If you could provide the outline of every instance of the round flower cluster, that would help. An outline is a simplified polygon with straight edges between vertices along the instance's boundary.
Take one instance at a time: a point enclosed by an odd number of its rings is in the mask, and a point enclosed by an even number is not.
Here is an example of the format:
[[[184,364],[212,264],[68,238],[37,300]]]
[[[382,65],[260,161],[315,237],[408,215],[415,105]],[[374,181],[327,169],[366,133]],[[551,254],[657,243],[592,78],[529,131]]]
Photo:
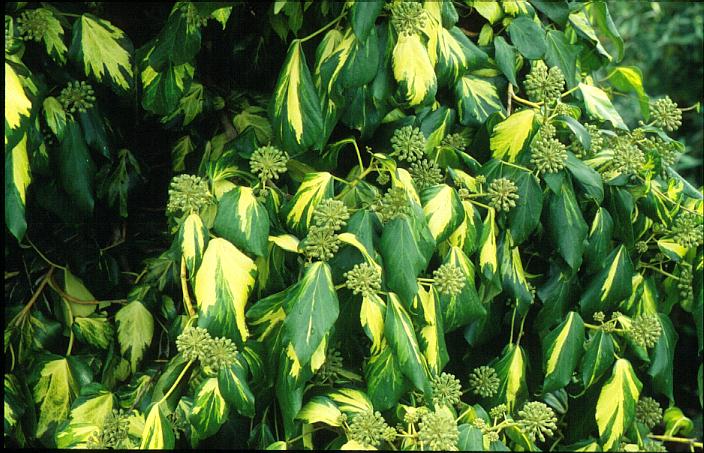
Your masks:
[[[62,90],[58,98],[65,111],[72,113],[79,112],[84,112],[93,107],[96,100],[92,86],[84,81],[72,81],[64,88]]]
[[[418,431],[419,439],[423,447],[431,450],[446,451],[458,451],[458,446],[459,432],[455,418],[447,409],[443,408],[440,410],[425,413],[421,418]]]
[[[635,414],[635,419],[651,429],[660,423],[662,420],[663,411],[659,403],[654,399],[650,397],[641,397],[636,405]]]
[[[538,138],[534,140],[531,145],[531,161],[536,167],[539,173],[555,173],[564,168],[567,157],[566,146],[554,137],[554,127],[547,128],[543,127]]]
[[[41,8],[24,11],[17,20],[17,30],[22,40],[39,42],[43,39],[49,26],[49,21],[52,17],[51,11],[42,8]]]
[[[401,187],[391,187],[386,192],[381,202],[378,212],[383,222],[387,222],[402,215],[410,213],[410,204],[405,190]]]
[[[390,180],[389,174],[388,173],[384,171],[380,171],[377,176],[377,180],[376,180],[379,185],[386,185]]]
[[[321,384],[334,383],[338,378],[340,373],[343,369],[343,363],[340,351],[334,348],[331,348],[326,355],[325,361],[316,374],[316,381]]]
[[[349,427],[349,435],[350,439],[369,447],[377,447],[385,438],[389,437],[389,427],[379,411],[373,412],[371,409],[357,414],[353,419]]]
[[[508,409],[506,405],[502,403],[496,406],[491,409],[489,414],[492,419],[496,419],[500,418],[508,413]]]
[[[177,337],[176,342],[177,349],[187,361],[204,360],[207,349],[207,345],[212,341],[212,338],[206,329],[198,327],[190,327],[183,330],[183,332]]]
[[[391,8],[392,15],[391,22],[396,31],[400,35],[405,35],[410,36],[421,32],[425,24],[426,14],[422,4],[414,1],[402,1],[394,4]]]
[[[409,162],[413,162],[420,159],[423,155],[425,151],[426,141],[425,137],[422,132],[417,128],[409,125],[398,129],[396,129],[390,141],[393,150],[390,156],[398,156],[398,160],[405,160]]]
[[[584,124],[590,138],[590,150],[588,151],[583,147],[579,141],[575,141],[573,145],[575,155],[579,158],[586,158],[592,156],[602,150],[605,144],[605,140],[597,125],[588,124]]]
[[[311,258],[316,258],[322,261],[327,261],[331,259],[339,249],[340,245],[340,241],[338,237],[332,229],[314,225],[310,227],[307,237],[304,239],[304,253]]]
[[[663,168],[674,165],[677,161],[679,154],[673,142],[667,142],[659,137],[648,138],[643,141],[643,148],[651,151],[659,160]]]
[[[428,408],[424,406],[415,408],[411,407],[406,409],[404,416],[404,422],[408,424],[413,424],[418,422],[422,416],[429,412]]]
[[[357,264],[349,271],[344,274],[346,281],[346,286],[353,291],[354,295],[360,293],[365,297],[369,297],[381,289],[381,274],[372,264],[364,262],[366,263]]]
[[[256,174],[263,181],[274,179],[278,179],[280,174],[287,171],[286,165],[288,161],[288,157],[287,153],[273,146],[263,146],[256,149],[252,154],[250,158],[250,166],[252,173]]]
[[[440,405],[450,407],[460,402],[462,391],[460,380],[451,374],[443,372],[439,375],[434,376],[431,380],[431,386],[434,405]]]
[[[534,442],[537,438],[544,442],[546,436],[551,437],[557,428],[556,424],[557,419],[552,408],[541,402],[534,401],[526,403],[518,413],[520,418],[519,423],[521,427],[529,436]]]
[[[624,137],[619,137],[614,141],[613,148],[613,158],[612,162],[615,170],[624,174],[634,174],[638,172],[645,163],[645,157],[641,149],[628,138]]]
[[[681,261],[678,265],[679,270],[679,274],[676,286],[683,301],[689,301],[693,300],[694,294],[693,296],[692,279],[693,277],[692,272],[692,266],[685,261]]]
[[[201,361],[204,366],[210,368],[216,372],[231,366],[237,361],[237,348],[230,338],[218,337],[220,338],[215,338],[206,344],[205,352],[205,356],[201,357]]]
[[[658,316],[653,314],[648,314],[642,313],[635,317],[632,321],[627,331],[630,338],[638,345],[648,348],[654,347],[662,333],[662,328]]]
[[[411,164],[410,173],[416,185],[420,190],[442,183],[443,179],[442,171],[433,160],[422,159]]]
[[[679,214],[675,220],[671,229],[675,242],[676,242],[686,248],[698,247],[704,243],[704,225],[702,217],[695,213],[686,211]]]
[[[455,133],[445,136],[441,142],[440,146],[452,148],[458,150],[463,151],[467,148],[468,144],[467,139],[458,133]]]
[[[482,397],[492,397],[498,392],[500,381],[494,368],[486,366],[480,366],[472,371],[469,378],[469,385],[474,393]]]
[[[466,282],[466,278],[460,267],[447,263],[442,265],[433,273],[434,287],[442,294],[454,296],[460,293],[464,287]]]
[[[551,103],[555,102],[559,99],[565,83],[564,75],[561,70],[557,67],[548,68],[542,60],[536,60],[533,64],[529,73],[526,77],[524,84],[528,97],[533,100],[540,102]]]
[[[668,452],[667,448],[664,446],[662,442],[655,441],[651,440],[645,440],[643,443],[643,451],[648,452]]]
[[[93,449],[116,449],[125,447],[120,447],[120,443],[128,437],[129,427],[130,423],[129,418],[129,414],[120,408],[119,410],[114,410],[106,416],[102,428],[91,436],[88,440],[86,447]]]
[[[518,190],[516,184],[508,178],[497,178],[491,182],[488,189],[489,205],[500,211],[502,210],[507,212],[512,208],[516,206],[516,202],[519,198]]]
[[[172,179],[169,190],[169,199],[167,207],[167,211],[170,213],[181,211],[186,213],[197,212],[203,207],[212,203],[213,198],[209,190],[207,181],[197,176],[184,174],[176,176]]]
[[[656,126],[668,131],[675,131],[682,125],[682,111],[678,108],[677,104],[670,99],[668,95],[663,98],[659,99],[654,102],[650,103],[650,114],[654,123]]]
[[[649,247],[646,241],[639,241],[635,244],[635,248],[637,252],[642,254],[647,252]]]
[[[349,211],[342,201],[329,198],[319,202],[315,208],[313,215],[314,224],[319,227],[326,228],[336,231],[343,227],[350,216]]]

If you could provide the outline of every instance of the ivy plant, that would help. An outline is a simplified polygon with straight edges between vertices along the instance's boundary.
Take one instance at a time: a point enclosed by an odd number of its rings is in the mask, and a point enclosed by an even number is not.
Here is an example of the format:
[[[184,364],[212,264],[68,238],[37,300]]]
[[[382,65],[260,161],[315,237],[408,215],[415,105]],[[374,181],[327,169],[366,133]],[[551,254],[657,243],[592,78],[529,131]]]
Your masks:
[[[685,147],[677,140],[683,117],[700,106],[679,106],[664,93],[646,93],[639,68],[620,65],[625,46],[605,1],[322,0],[316,1],[151,3],[142,12],[116,3],[10,3],[5,14],[5,445],[14,447],[171,449],[176,448],[636,451],[665,451],[678,445],[701,450],[702,384],[704,204],[702,193],[673,169]],[[612,102],[615,96],[629,97],[640,107],[641,120],[629,125]]]

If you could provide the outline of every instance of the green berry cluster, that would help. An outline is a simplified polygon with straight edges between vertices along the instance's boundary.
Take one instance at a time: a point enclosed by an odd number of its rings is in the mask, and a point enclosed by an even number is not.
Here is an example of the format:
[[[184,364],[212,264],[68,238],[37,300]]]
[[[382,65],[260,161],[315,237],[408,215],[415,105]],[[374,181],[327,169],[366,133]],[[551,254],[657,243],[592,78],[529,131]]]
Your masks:
[[[386,185],[390,181],[390,177],[388,173],[384,171],[379,171],[378,175],[376,180],[379,185]]]
[[[443,175],[442,171],[434,161],[425,159],[411,163],[410,173],[416,185],[420,190],[442,183],[443,179]]]
[[[417,128],[410,125],[396,129],[390,141],[393,150],[390,156],[397,156],[399,160],[404,160],[410,162],[414,162],[419,159],[424,155],[426,143],[426,139],[422,132]]]
[[[458,446],[459,432],[456,420],[450,411],[446,408],[441,409],[423,414],[419,422],[418,438],[423,449],[427,449],[441,451],[458,451]]]
[[[508,178],[497,178],[491,182],[488,189],[489,205],[500,211],[502,210],[508,212],[512,208],[516,206],[516,202],[519,198],[518,190],[516,184]]]
[[[654,399],[650,397],[641,397],[636,405],[635,414],[635,419],[651,429],[660,423],[662,420],[663,411],[659,403]]]
[[[125,448],[120,445],[128,437],[130,421],[128,413],[122,409],[112,411],[107,415],[101,428],[98,432],[94,433],[88,441],[86,447],[93,449],[110,449]]]
[[[526,77],[524,84],[527,94],[530,99],[548,104],[554,103],[560,98],[565,82],[564,76],[561,70],[557,67],[548,68],[542,60],[537,60],[532,65],[531,70]]]
[[[403,188],[398,186],[389,188],[385,194],[377,210],[383,222],[387,222],[402,215],[410,213],[410,205],[407,194]]]
[[[654,347],[662,333],[662,328],[658,316],[653,314],[648,314],[642,313],[633,318],[630,325],[627,330],[628,336],[638,345],[648,348]]]
[[[461,292],[465,285],[466,281],[466,277],[460,268],[450,263],[445,263],[435,270],[433,274],[434,283],[433,284],[439,293],[452,296],[455,296]]]
[[[537,138],[531,143],[531,161],[536,167],[539,173],[555,173],[564,168],[567,157],[566,146],[555,138],[555,128],[549,124],[542,127]]]
[[[83,81],[72,81],[64,88],[62,90],[58,98],[64,109],[66,111],[70,113],[83,112],[93,107],[96,99],[94,95],[94,90],[91,85]]]
[[[381,289],[381,273],[372,264],[364,262],[366,263],[357,264],[349,271],[344,274],[346,281],[346,287],[352,290],[355,295],[360,293],[365,297],[369,297]]]
[[[431,380],[431,386],[433,398],[433,404],[451,407],[460,402],[460,398],[462,394],[461,381],[451,374],[443,372],[439,375],[433,376]]]
[[[492,397],[498,392],[500,381],[494,368],[487,366],[481,366],[474,369],[470,374],[469,381],[469,385],[473,392],[474,393],[482,397]]]
[[[458,133],[454,133],[446,136],[441,142],[440,146],[445,147],[451,148],[456,150],[463,151],[467,148],[468,142],[465,137]]]
[[[177,350],[182,354],[184,358],[190,361],[200,360],[202,365],[216,372],[223,368],[231,366],[237,361],[237,349],[234,343],[230,339],[222,337],[213,338],[206,329],[199,327],[188,327],[177,337],[176,342]]]
[[[394,429],[389,427],[379,411],[366,410],[355,415],[349,427],[349,438],[363,445],[370,447],[376,447],[380,445],[381,441],[391,437],[389,429]]]
[[[338,379],[343,368],[342,354],[335,348],[330,348],[326,355],[325,361],[318,371],[316,373],[315,379],[318,384],[323,385],[330,383],[335,383]]]
[[[197,176],[184,174],[176,176],[172,179],[169,190],[169,199],[167,209],[168,213],[175,213],[180,211],[185,213],[198,212],[202,208],[209,204],[213,203],[213,198],[209,190],[207,181]]]
[[[342,228],[346,223],[350,216],[349,211],[342,201],[329,198],[319,202],[315,208],[313,216],[313,220],[315,225],[322,228],[327,228],[336,231]]]
[[[492,419],[498,419],[502,417],[507,414],[508,414],[508,408],[505,403],[504,405],[503,403],[496,406],[491,409],[489,414]]]
[[[682,212],[676,217],[671,229],[674,241],[686,248],[692,248],[700,246],[704,241],[704,225],[702,217],[696,213],[684,211]]]
[[[682,111],[678,108],[677,104],[670,99],[669,96],[666,96],[651,103],[650,104],[650,114],[654,123],[656,126],[668,131],[675,131],[682,125]]]
[[[309,228],[308,234],[304,241],[304,252],[308,257],[317,259],[323,261],[327,261],[331,259],[339,249],[340,245],[340,241],[337,234],[332,229],[314,225]]]
[[[405,35],[410,36],[421,32],[425,24],[426,18],[426,14],[422,4],[414,1],[402,1],[394,4],[391,8],[391,22],[394,28],[399,35]]]
[[[667,448],[664,446],[662,442],[660,442],[648,439],[643,442],[643,451],[648,452],[668,452]]]
[[[541,402],[534,401],[526,403],[518,413],[519,417],[519,424],[525,433],[526,432],[533,441],[537,439],[544,442],[546,436],[551,437],[557,428],[556,424],[557,419],[552,408]]]
[[[643,141],[642,146],[645,149],[651,152],[659,161],[663,169],[671,166],[675,164],[679,156],[679,153],[673,142],[667,142],[659,137],[653,137],[655,138],[648,137]]]
[[[694,295],[692,285],[692,265],[685,261],[678,262],[679,274],[677,284],[677,288],[679,292],[680,297],[685,301],[689,301],[693,300]]]
[[[590,150],[586,150],[578,140],[573,141],[573,149],[576,156],[581,159],[588,158],[601,151],[605,144],[605,140],[598,126],[586,123],[584,126],[590,138]]]
[[[288,161],[288,156],[286,152],[282,151],[275,147],[267,145],[257,148],[252,154],[250,158],[250,166],[252,173],[256,174],[263,182],[274,179],[278,179],[280,174],[287,171],[286,165]]]
[[[41,8],[24,11],[17,20],[17,30],[22,40],[40,42],[44,37],[49,24],[49,20],[53,17],[51,11],[42,8]]]
[[[642,151],[634,142],[633,138],[629,136],[624,136],[622,137],[618,137],[612,142],[613,152],[613,156],[612,161],[614,170],[624,174],[637,174],[645,162],[645,157]]]
[[[635,244],[635,248],[638,253],[642,254],[647,252],[649,247],[646,241],[639,241]]]

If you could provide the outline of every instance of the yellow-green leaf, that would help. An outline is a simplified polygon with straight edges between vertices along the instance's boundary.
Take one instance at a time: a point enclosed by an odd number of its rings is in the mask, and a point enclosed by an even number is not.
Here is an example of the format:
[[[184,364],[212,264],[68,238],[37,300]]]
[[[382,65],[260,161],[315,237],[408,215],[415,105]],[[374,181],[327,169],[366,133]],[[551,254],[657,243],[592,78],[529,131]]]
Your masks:
[[[400,34],[393,50],[392,63],[394,76],[399,85],[398,91],[399,102],[411,106],[419,105],[434,99],[437,89],[437,79],[426,48],[421,42],[420,37],[416,34],[410,35]]]
[[[310,424],[317,423],[323,423],[330,426],[340,426],[340,417],[342,413],[336,405],[328,397],[322,396],[314,396],[310,401],[303,406],[296,417],[296,418]]]
[[[268,237],[269,242],[273,243],[280,248],[287,251],[295,253],[299,253],[299,246],[300,240],[294,236],[289,234],[281,234],[283,235],[271,236]]]
[[[440,184],[425,189],[421,192],[420,196],[426,221],[430,230],[437,243],[443,241],[449,237],[462,222],[465,217],[464,209],[461,201],[455,189],[445,184]]]
[[[323,199],[332,197],[334,194],[333,176],[328,172],[307,173],[303,181],[293,197],[285,208],[286,222],[288,226],[301,236],[306,234],[316,206]]]
[[[71,403],[79,391],[79,385],[72,371],[67,358],[61,357],[42,364],[38,380],[33,388],[34,401],[38,406],[38,417],[36,428],[36,437],[43,437],[68,417]]]
[[[370,349],[372,354],[378,354],[385,344],[383,335],[384,333],[384,319],[386,308],[386,304],[380,297],[375,294],[362,297],[362,302],[360,310],[360,322],[366,334],[372,342]]]
[[[267,252],[269,229],[269,217],[266,209],[257,200],[251,187],[236,186],[223,195],[219,202],[218,209],[213,228],[214,232],[231,242],[237,247],[259,256],[265,256]]]
[[[68,295],[80,300],[91,301],[96,300],[90,292],[83,284],[82,281],[66,269],[64,272],[64,290]],[[64,299],[71,307],[71,309],[73,316],[78,317],[82,316],[84,317],[88,316],[96,310],[96,304],[81,304],[73,302],[69,299]]]
[[[5,65],[5,121],[7,126],[11,129],[17,128],[20,124],[22,116],[29,118],[32,104],[25,93],[22,83],[11,65],[6,62]],[[6,133],[6,143],[7,141],[7,131]]]
[[[245,320],[245,307],[250,293],[255,283],[256,267],[253,261],[228,241],[221,238],[217,238],[210,241],[205,252],[201,265],[196,275],[195,291],[199,312],[198,326],[207,328],[212,335],[229,337],[239,342],[245,342],[250,335]]]
[[[522,149],[533,128],[533,123],[536,112],[532,109],[527,109],[513,114],[503,121],[495,126],[490,141],[490,145],[493,157],[497,159],[503,159],[506,157],[509,162],[515,162],[518,154]]]
[[[350,415],[374,409],[371,402],[366,394],[359,390],[347,388],[341,388],[330,392],[326,395],[335,402],[339,410],[349,415]]]
[[[504,108],[501,102],[496,86],[490,82],[479,77],[471,75],[465,75],[459,80],[455,86],[455,98],[458,104],[458,111],[460,123],[464,125],[474,126],[478,126],[484,123],[490,114],[497,112],[504,113]]]
[[[428,292],[425,288],[421,287],[417,295],[422,311],[424,324],[419,331],[419,344],[427,362],[428,368],[434,375],[439,375],[449,360],[444,334],[443,318],[437,292],[433,287]]]
[[[496,395],[491,402],[492,407],[497,404],[505,403],[510,413],[518,406],[518,401],[525,397],[527,393],[526,374],[526,359],[525,352],[522,347],[510,343],[504,350],[503,354],[493,365],[500,380],[498,391]]]
[[[481,237],[479,243],[481,244],[479,262],[481,273],[490,281],[498,269],[498,264],[496,236],[495,211],[493,208],[488,210],[487,215],[483,224]]]
[[[579,88],[583,96],[586,109],[590,116],[602,121],[609,121],[614,127],[626,130],[628,130],[627,126],[605,92],[599,88],[591,85],[587,85],[583,83],[579,83]]]
[[[140,449],[173,449],[175,446],[175,437],[172,425],[161,406],[163,403],[155,403],[150,409],[145,422],[141,442]]]
[[[209,437],[216,433],[225,421],[229,413],[229,409],[220,389],[217,378],[208,378],[199,386],[194,397],[193,406],[189,419],[199,439],[204,439]]]
[[[138,300],[134,300],[127,305],[123,307],[116,313],[115,320],[117,324],[118,340],[122,355],[129,358],[132,372],[136,372],[136,368],[138,363],[142,358],[147,347],[151,343],[154,327],[154,321],[151,312]]]
[[[200,264],[209,239],[208,229],[204,225],[202,220],[198,214],[192,213],[186,219],[180,227],[178,241],[180,245],[182,256],[185,260],[189,278],[193,278]]]
[[[577,312],[570,312],[564,321],[544,338],[544,364],[545,376],[543,388],[544,394],[563,388],[568,384],[584,350],[583,346],[584,340],[584,322]]]
[[[486,316],[487,311],[479,299],[475,286],[475,270],[474,265],[461,248],[455,246],[451,246],[445,258],[443,263],[452,265],[458,268],[465,277],[465,284],[459,294],[452,295],[448,294],[440,294],[439,298],[445,332],[449,332],[463,326],[467,325],[473,320]]]
[[[26,231],[27,225],[25,216],[26,198],[26,191],[31,181],[30,168],[27,151],[27,135],[24,133],[22,139],[9,151],[5,153],[5,221],[8,229],[18,241],[21,241]],[[7,118],[7,106],[9,101],[6,96],[6,120]],[[6,71],[6,84],[9,77]]]
[[[44,99],[43,103],[44,117],[49,128],[56,136],[59,140],[63,140],[64,131],[67,121],[67,116],[60,102],[55,97],[49,96]]]
[[[596,406],[596,419],[601,440],[604,450],[609,450],[620,441],[622,435],[628,430],[634,419],[635,413],[635,407],[640,395],[642,384],[636,375],[629,361],[625,359],[618,359],[614,365],[611,377],[602,388]]]

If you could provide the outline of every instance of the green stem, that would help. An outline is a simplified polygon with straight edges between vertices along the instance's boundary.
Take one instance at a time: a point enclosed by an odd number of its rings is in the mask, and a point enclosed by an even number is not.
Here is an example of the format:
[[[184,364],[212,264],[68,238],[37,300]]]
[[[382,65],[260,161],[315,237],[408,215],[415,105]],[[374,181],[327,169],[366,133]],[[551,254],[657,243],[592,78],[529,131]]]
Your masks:
[[[560,97],[565,97],[574,92],[580,87],[578,86],[577,86],[573,88],[563,93],[562,93]]]
[[[187,371],[194,362],[194,360],[190,360],[179,375],[174,383],[164,396],[159,400],[158,404],[159,404],[167,400],[168,398],[173,392],[180,382],[183,377],[186,373]]]
[[[318,427],[306,433],[300,435],[291,439],[286,441],[287,444],[296,442],[297,441],[308,435],[320,430],[327,429],[327,427]]]
[[[484,208],[487,209],[492,209],[492,207],[483,203],[472,200],[468,200],[466,201],[470,201],[470,204],[471,203]]]
[[[698,102],[686,108],[681,108],[679,109],[682,113],[683,112],[694,110],[698,108],[700,104],[700,102]]]
[[[640,262],[638,266],[639,267],[650,269],[660,273],[665,276],[670,277],[678,281],[681,281],[682,279],[676,276],[661,269],[655,267],[646,263]]]
[[[186,259],[182,256],[180,273],[180,277],[182,289],[183,302],[190,318],[191,318],[195,315],[195,311],[191,302],[188,286],[187,279],[187,272]]]
[[[511,97],[518,102],[531,107],[536,108],[540,108],[543,102],[539,103],[535,103],[522,98],[512,93],[511,92]]]
[[[31,309],[34,304],[39,297],[46,285],[50,282],[54,267],[51,267],[47,273],[44,276],[37,289],[31,297],[27,304],[23,308],[17,316],[10,322],[10,326],[15,326],[20,323]]]
[[[29,238],[30,237],[26,236],[27,241],[37,254],[39,254],[42,259],[48,264],[53,267],[61,269],[65,271],[67,270],[67,268],[63,266],[61,266],[53,262],[46,257],[33,243]]]
[[[295,39],[300,43],[306,42],[311,39],[325,31],[335,25],[344,18],[347,13],[346,11],[339,16],[335,19],[323,27],[311,34],[303,38]]]
[[[668,442],[682,443],[691,445],[697,448],[704,448],[702,442],[696,442],[696,439],[685,438],[663,435],[650,434],[647,436],[653,439],[660,440]]]
[[[515,318],[517,309],[517,305],[513,310],[511,322],[511,328],[510,339],[509,343],[513,343],[514,328],[515,322]]]
[[[332,175],[332,177],[333,179],[346,185],[352,184],[350,182],[342,178],[340,178],[336,176]]]
[[[69,343],[67,348],[66,357],[70,356],[71,354],[72,349],[74,341],[74,334],[73,329],[70,329],[69,332],[70,332]]]

